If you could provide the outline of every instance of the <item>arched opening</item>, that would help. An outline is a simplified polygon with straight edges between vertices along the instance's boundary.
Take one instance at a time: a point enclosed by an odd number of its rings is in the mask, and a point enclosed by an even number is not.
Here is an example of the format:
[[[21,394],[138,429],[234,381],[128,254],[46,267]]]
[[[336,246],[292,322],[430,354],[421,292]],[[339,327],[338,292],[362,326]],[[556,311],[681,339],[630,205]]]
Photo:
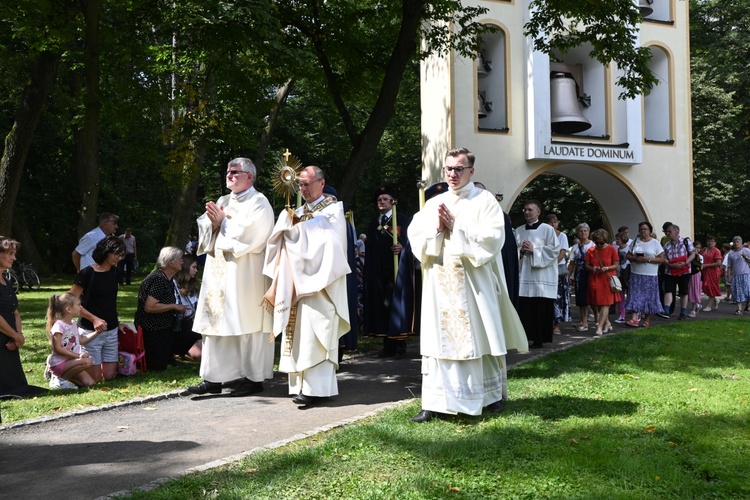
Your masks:
[[[477,61],[476,72],[478,97],[477,112],[478,121],[477,130],[491,132],[507,132],[509,129],[507,112],[508,108],[507,63],[507,55],[506,32],[500,27],[493,24],[497,31],[493,33],[489,33],[482,36],[482,49],[477,55]]]
[[[576,225],[582,222],[588,223],[592,230],[602,228],[606,229],[614,239],[615,231],[622,226],[629,226],[631,234],[638,223],[648,218],[634,192],[624,181],[605,168],[596,168],[589,165],[571,163],[557,165],[542,172],[530,181],[519,193],[513,201],[509,211],[512,222],[516,227],[524,222],[522,211],[524,202],[529,199],[538,199],[543,205],[543,215],[554,212],[561,222],[560,230],[564,232],[572,239]]]
[[[673,143],[672,124],[673,111],[672,107],[670,74],[671,75],[669,54],[663,48],[656,46],[649,47],[652,54],[652,58],[648,65],[650,70],[658,77],[658,84],[643,98],[644,116],[644,134],[646,142],[656,142]]]

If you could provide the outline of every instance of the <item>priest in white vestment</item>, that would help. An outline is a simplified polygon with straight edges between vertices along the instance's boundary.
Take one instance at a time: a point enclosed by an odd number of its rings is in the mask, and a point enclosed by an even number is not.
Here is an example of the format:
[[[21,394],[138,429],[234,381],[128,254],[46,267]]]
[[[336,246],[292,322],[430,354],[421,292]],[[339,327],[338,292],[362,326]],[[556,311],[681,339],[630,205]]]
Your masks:
[[[504,410],[503,400],[507,398],[507,378],[505,356],[510,348],[526,353],[528,348],[522,325],[509,296],[504,276],[501,254],[505,236],[505,218],[501,207],[490,192],[475,187],[471,180],[474,170],[474,155],[464,147],[448,151],[445,161],[445,175],[448,191],[427,201],[424,208],[413,218],[408,233],[414,255],[421,261],[424,272],[420,347],[422,356],[422,411],[410,420],[417,422],[426,422],[440,415],[461,413],[479,416],[485,407],[493,414]]]
[[[253,188],[256,177],[256,168],[250,159],[238,158],[229,162],[225,183],[232,193],[206,204],[206,211],[197,221],[199,229],[198,253],[207,255],[193,329],[204,336],[200,370],[201,384],[187,388],[188,392],[195,394],[217,394],[222,392],[222,383],[232,382],[234,386],[231,396],[246,396],[263,390],[263,380],[273,378],[274,342],[269,338],[272,323],[270,314],[261,306],[264,294],[270,282],[262,273],[265,247],[274,223],[273,211],[266,197]]]
[[[524,204],[524,217],[527,223],[516,228],[516,239],[520,254],[519,313],[532,348],[541,348],[545,342],[553,342],[554,314],[554,302],[557,296],[557,265],[560,247],[559,240],[552,225],[540,222],[541,203],[536,200],[530,200]]]
[[[342,203],[323,195],[324,174],[318,167],[308,166],[299,175],[299,187],[306,204],[296,210],[292,218],[286,210],[280,214],[267,246],[263,273],[274,281],[265,296],[266,304],[273,312],[273,331],[275,335],[282,334],[279,370],[288,374],[289,390],[294,402],[301,405],[310,405],[338,393],[337,379],[339,339],[350,330],[346,281],[346,275],[351,272],[347,259],[347,227]]]

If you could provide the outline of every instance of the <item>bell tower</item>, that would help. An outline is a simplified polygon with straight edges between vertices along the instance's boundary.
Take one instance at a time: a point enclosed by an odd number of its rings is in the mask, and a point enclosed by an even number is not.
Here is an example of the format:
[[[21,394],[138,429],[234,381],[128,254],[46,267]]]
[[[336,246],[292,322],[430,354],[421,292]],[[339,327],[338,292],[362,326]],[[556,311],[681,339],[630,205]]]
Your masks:
[[[504,194],[503,206],[507,210],[524,187],[538,176],[565,176],[582,186],[600,206],[609,230],[624,225],[634,228],[643,219],[658,227],[666,220],[679,224],[685,235],[693,236],[692,137],[691,129],[688,2],[683,0],[639,0],[642,17],[637,44],[652,51],[650,67],[660,82],[649,94],[622,101],[616,82],[620,69],[603,65],[589,56],[591,46],[582,46],[552,57],[534,50],[531,40],[523,35],[523,26],[529,19],[529,0],[469,0],[465,4],[485,7],[489,10],[481,22],[494,26],[497,31],[484,35],[482,50],[472,59],[449,53],[446,57],[431,56],[421,64],[423,175],[430,183],[442,180],[442,161],[447,148],[468,147],[477,157],[474,179],[483,181],[491,191]],[[562,214],[572,224],[585,221],[575,220],[575,214]]]

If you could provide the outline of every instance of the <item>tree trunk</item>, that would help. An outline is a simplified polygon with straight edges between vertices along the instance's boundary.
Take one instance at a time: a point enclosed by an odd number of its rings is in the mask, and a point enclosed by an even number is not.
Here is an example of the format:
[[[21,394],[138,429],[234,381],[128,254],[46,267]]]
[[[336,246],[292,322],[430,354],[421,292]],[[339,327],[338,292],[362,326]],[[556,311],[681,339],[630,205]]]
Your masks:
[[[45,99],[53,83],[61,55],[57,53],[45,52],[38,53],[35,67],[28,86],[24,89],[12,128],[5,140],[5,146],[2,158],[0,162],[0,235],[12,235],[12,224],[16,200],[27,155],[41,115]]]
[[[18,257],[20,261],[28,263],[32,265],[40,276],[49,274],[49,268],[46,261],[41,256],[26,223],[26,221],[22,214],[16,212],[14,216],[12,225],[13,229],[14,238],[20,242],[21,246]]]
[[[339,198],[347,207],[351,205],[366,168],[376,151],[385,129],[394,112],[394,108],[401,82],[408,64],[416,53],[416,42],[422,17],[425,1],[403,0],[403,12],[399,36],[388,63],[379,95],[364,129],[353,143],[353,147],[346,164],[344,177],[339,190]],[[337,91],[331,87],[332,93]]]
[[[84,98],[84,114],[83,129],[81,134],[82,144],[82,163],[83,169],[78,178],[82,193],[82,201],[77,229],[79,238],[97,224],[97,215],[100,184],[100,175],[98,161],[98,138],[100,110],[101,106],[99,89],[100,85],[99,41],[98,32],[99,26],[100,0],[85,0],[84,5],[85,30],[84,39],[84,77],[85,81]]]
[[[184,169],[184,182],[181,187],[173,204],[171,220],[165,241],[165,245],[169,246],[173,246],[184,249],[192,228],[195,221],[194,216],[197,192],[200,182],[200,175],[201,169],[207,150],[205,140],[197,148],[195,160],[196,165],[186,165]]]
[[[282,107],[293,86],[293,79],[290,79],[280,87],[277,91],[274,105],[271,111],[268,123],[260,140],[255,162],[256,167],[258,172],[260,172],[271,140],[276,123]]]

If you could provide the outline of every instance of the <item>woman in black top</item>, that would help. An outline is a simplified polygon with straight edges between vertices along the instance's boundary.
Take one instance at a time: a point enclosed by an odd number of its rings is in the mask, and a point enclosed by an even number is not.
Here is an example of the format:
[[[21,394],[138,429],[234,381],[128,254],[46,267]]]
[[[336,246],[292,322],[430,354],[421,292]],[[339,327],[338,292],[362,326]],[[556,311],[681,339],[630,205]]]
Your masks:
[[[183,263],[183,253],[181,249],[174,247],[164,247],[160,252],[157,262],[157,269],[144,279],[138,292],[138,303],[135,319],[136,325],[142,328],[146,359],[147,370],[164,370],[172,359],[172,348],[175,317],[175,313],[184,314],[186,309],[184,305],[177,303],[176,297],[179,292],[173,279],[176,273],[180,271]]]
[[[118,288],[117,265],[125,255],[125,244],[116,236],[108,236],[98,242],[92,253],[95,264],[81,269],[70,291],[81,297],[82,310],[79,325],[81,335],[86,336],[94,332],[101,332],[82,347],[91,357],[93,364],[87,371],[96,382],[113,379],[117,375],[118,355],[118,336],[119,318],[117,310],[117,298]]]
[[[22,365],[19,350],[25,343],[15,290],[10,282],[5,280],[4,271],[11,268],[16,258],[16,252],[20,245],[17,241],[0,235],[0,399],[7,397],[22,397],[33,396],[45,392],[46,389],[28,385]]]

